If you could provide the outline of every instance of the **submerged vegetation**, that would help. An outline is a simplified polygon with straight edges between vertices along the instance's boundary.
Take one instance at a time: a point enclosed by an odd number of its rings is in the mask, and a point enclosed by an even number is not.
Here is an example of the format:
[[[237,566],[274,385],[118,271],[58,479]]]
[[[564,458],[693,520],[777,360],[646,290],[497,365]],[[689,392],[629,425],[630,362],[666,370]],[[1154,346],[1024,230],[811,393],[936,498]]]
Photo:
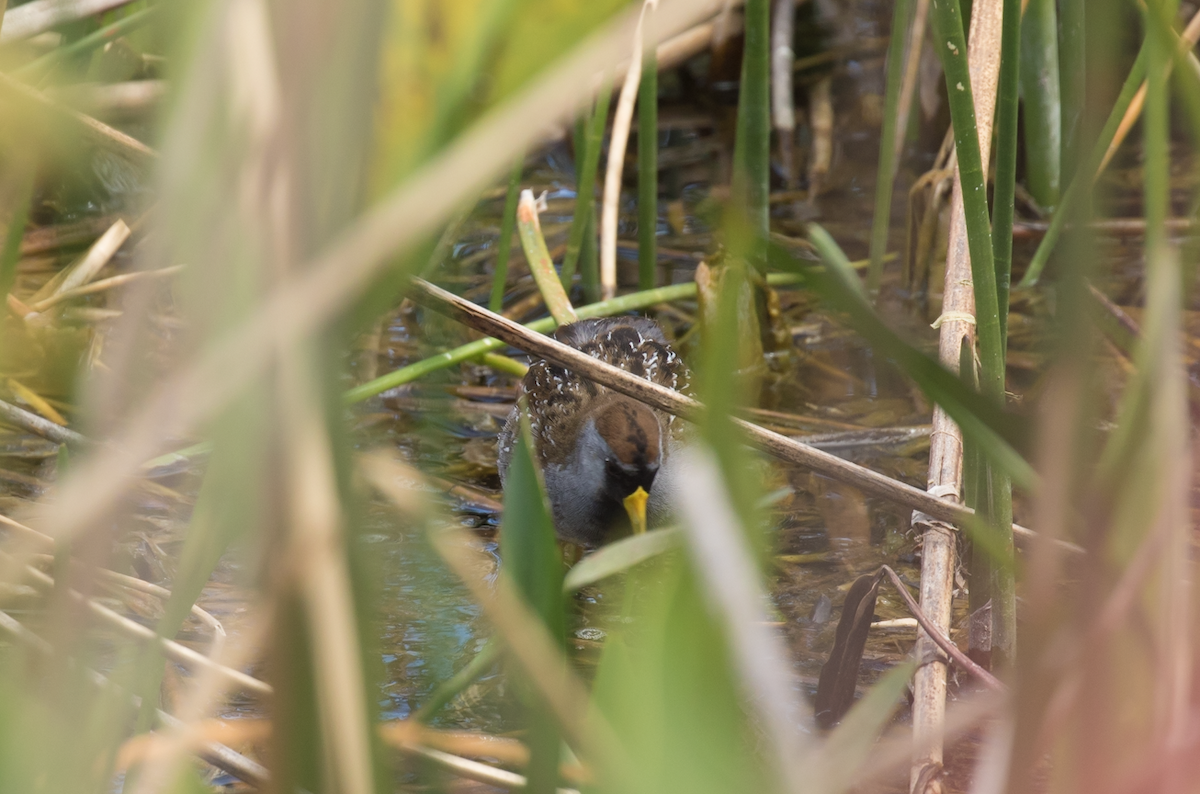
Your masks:
[[[1196,243],[1200,122],[1200,13],[1192,3],[1061,0],[734,1],[365,0],[0,2],[0,423],[0,789],[7,791],[813,791],[1194,791],[1200,778],[1200,615],[1195,608]],[[501,493],[495,443],[531,363],[543,358],[683,421],[671,520],[604,545],[586,551],[559,543],[532,434],[516,419]],[[695,376],[682,394],[562,344],[550,332],[578,319],[635,313],[653,318]]]

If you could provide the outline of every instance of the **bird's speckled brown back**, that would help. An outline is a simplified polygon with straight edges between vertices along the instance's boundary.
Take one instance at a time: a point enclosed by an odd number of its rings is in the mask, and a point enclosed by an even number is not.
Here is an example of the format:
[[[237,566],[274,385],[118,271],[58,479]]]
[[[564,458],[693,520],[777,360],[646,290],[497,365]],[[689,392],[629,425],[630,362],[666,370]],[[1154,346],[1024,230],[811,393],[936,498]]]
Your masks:
[[[689,373],[681,358],[670,348],[660,327],[651,319],[636,317],[618,317],[583,320],[557,329],[554,337],[563,343],[660,385],[679,391],[689,391]],[[523,380],[522,389],[530,405],[531,430],[540,463],[563,463],[573,450],[580,423],[611,399],[620,399],[619,395],[572,372],[543,360],[534,363]],[[500,462],[502,470],[506,467],[516,429],[514,411],[500,437]],[[677,423],[674,416],[655,411],[664,427],[674,432]]]

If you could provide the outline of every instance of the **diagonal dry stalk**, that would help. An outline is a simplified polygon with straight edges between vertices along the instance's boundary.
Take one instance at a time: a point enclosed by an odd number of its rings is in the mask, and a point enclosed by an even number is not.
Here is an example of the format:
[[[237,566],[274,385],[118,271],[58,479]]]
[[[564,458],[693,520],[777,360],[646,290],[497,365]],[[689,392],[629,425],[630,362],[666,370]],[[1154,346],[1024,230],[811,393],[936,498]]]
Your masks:
[[[914,679],[913,728],[916,743],[910,785],[916,794],[922,794],[918,787],[936,794],[942,789],[935,770],[940,771],[943,759],[942,737],[945,712],[947,667],[932,639],[922,631],[918,633],[917,658],[934,658],[920,667]],[[939,358],[942,364],[953,371],[957,370],[964,339],[974,351],[974,296],[961,182],[956,176],[952,193],[949,247],[939,339]],[[972,7],[968,56],[982,162],[988,163],[999,74],[1002,0],[977,0]],[[956,556],[957,534],[953,524],[918,511],[913,514],[912,524],[923,531],[922,567],[920,601],[921,609],[945,635],[949,633]],[[940,407],[934,407],[927,491],[931,494],[961,503],[963,446],[961,431]]]
[[[515,323],[420,279],[413,279],[411,297],[435,310],[452,316],[469,326],[523,350],[585,375],[595,382],[693,422],[701,421],[705,408],[696,400],[641,378]],[[919,510],[942,521],[959,522],[972,519],[974,511],[960,503],[940,498],[808,445],[740,419],[733,419],[749,440],[771,455],[814,470],[873,494]],[[1035,535],[1030,529],[1014,524],[1013,533],[1027,537]],[[1076,552],[1079,547],[1067,546]]]

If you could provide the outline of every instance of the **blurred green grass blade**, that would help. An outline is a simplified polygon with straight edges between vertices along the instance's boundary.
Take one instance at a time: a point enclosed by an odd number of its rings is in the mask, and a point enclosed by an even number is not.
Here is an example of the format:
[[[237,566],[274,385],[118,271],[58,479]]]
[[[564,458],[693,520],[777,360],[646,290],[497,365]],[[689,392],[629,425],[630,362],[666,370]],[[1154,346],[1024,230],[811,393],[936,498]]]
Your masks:
[[[857,771],[862,768],[874,747],[878,738],[896,710],[917,667],[917,662],[909,658],[886,672],[847,713],[839,726],[832,731],[824,744],[816,761],[821,767],[819,790],[825,794],[838,794],[848,789]]]
[[[507,474],[505,493],[505,508],[501,529],[501,554],[506,576],[510,577],[535,614],[542,619],[551,635],[560,643],[565,642],[565,614],[563,592],[563,564],[557,543],[551,514],[540,472],[533,460],[533,446],[526,413],[522,411],[520,428]],[[561,739],[554,718],[527,685],[522,687],[529,723],[530,764],[527,773],[529,791],[541,794],[553,794],[557,785],[560,743]]]
[[[1024,137],[1026,157],[1025,181],[1038,205],[1051,210],[1059,203],[1062,142],[1061,100],[1059,88],[1058,25],[1055,0],[1029,0],[1022,24],[1022,40],[1020,48],[1020,72],[1021,92],[1024,98]]]
[[[973,436],[989,459],[994,460],[1023,487],[1032,488],[1037,479],[1032,467],[1016,450],[1028,448],[1028,428],[1016,418],[1007,414],[995,403],[969,391],[954,374],[947,371],[933,358],[903,340],[882,321],[861,294],[849,288],[831,274],[837,267],[825,271],[809,262],[797,259],[775,242],[769,245],[770,265],[774,268],[803,275],[806,285],[834,309],[847,314],[850,326],[882,355],[889,358],[958,424],[965,435]],[[837,246],[821,248],[830,237],[813,238],[820,254],[826,260],[846,257]]]
[[[744,45],[734,151],[733,202],[746,217],[755,234],[765,240],[769,231],[770,124],[769,91],[770,67],[769,36],[770,0],[747,0],[744,13]],[[757,268],[763,264],[752,253],[752,260]]]
[[[1001,345],[999,311],[984,167],[981,158],[965,36],[958,2],[939,2],[931,10],[938,41],[946,45],[934,47],[941,59],[946,80],[961,183],[975,301],[976,328],[981,360],[981,393],[998,404],[1003,405],[1006,368]]]
[[[541,617],[554,637],[561,638],[565,629],[562,590],[563,571],[550,510],[541,476],[532,456],[533,444],[527,426],[527,419],[523,419],[523,425],[515,444],[506,483],[504,516],[501,528],[501,554],[506,570],[535,613]]]
[[[697,578],[682,556],[671,556],[634,569],[627,586],[634,592],[632,621],[611,630],[596,672],[593,705],[621,736],[639,783],[637,794],[657,792],[688,792],[692,794],[727,794],[731,792],[771,792],[757,729],[748,723],[740,687],[730,666],[727,640],[707,608]],[[605,794],[627,794],[631,792],[604,789]]]
[[[511,252],[513,234],[516,221],[516,210],[525,155],[517,155],[510,177],[504,205],[493,276],[493,285],[488,308],[495,313],[501,313],[507,283],[508,265]]]
[[[680,542],[679,531],[673,528],[664,528],[637,535],[632,535],[609,544],[586,556],[567,573],[563,582],[564,593],[568,594],[612,576],[626,571],[647,560],[678,547]]]
[[[657,264],[658,190],[657,173],[658,119],[657,108],[658,91],[657,72],[657,56],[655,47],[647,47],[644,56],[642,76],[639,85],[638,114],[638,229],[639,291],[655,287]]]
[[[887,247],[891,216],[891,208],[896,170],[896,149],[895,142],[900,93],[904,75],[905,51],[914,4],[913,0],[896,0],[893,14],[892,25],[885,67],[886,81],[884,111],[880,142],[880,150],[869,256],[870,260],[867,288],[870,293],[876,293],[881,285],[884,255]]]
[[[595,180],[601,152],[612,92],[607,79],[601,85],[590,121],[586,126],[586,135],[582,138],[583,148],[577,153],[576,166],[576,202],[561,270],[563,287],[569,291],[585,241],[585,235],[594,235]]]
[[[68,44],[58,47],[15,70],[13,75],[27,81],[32,81],[44,75],[60,63],[89,53],[149,23],[160,9],[157,3],[133,12]]]
[[[1010,291],[1012,256],[1012,232],[1015,203],[1016,170],[1019,146],[1018,133],[1020,74],[1021,18],[1021,0],[1004,0],[1001,42],[1002,49],[997,100],[995,133],[996,137],[996,167],[993,192],[992,235],[1002,355],[1007,353],[1007,323]]]
[[[1086,168],[1077,173],[1064,194],[1038,247],[1018,287],[1030,287],[1037,283],[1068,220],[1077,209],[1077,204],[1089,195],[1105,153],[1113,140],[1123,118],[1146,75],[1148,52],[1143,44],[1089,157]]]

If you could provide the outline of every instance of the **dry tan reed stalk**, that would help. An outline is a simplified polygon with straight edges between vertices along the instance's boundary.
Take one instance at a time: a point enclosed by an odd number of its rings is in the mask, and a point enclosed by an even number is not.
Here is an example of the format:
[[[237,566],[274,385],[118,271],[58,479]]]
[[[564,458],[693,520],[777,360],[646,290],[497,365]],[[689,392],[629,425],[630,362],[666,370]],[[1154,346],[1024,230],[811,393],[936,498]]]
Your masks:
[[[122,274],[68,289],[61,289],[43,300],[28,305],[35,312],[42,312],[62,302],[97,293],[143,279],[164,278],[181,272],[184,266],[179,265],[153,270]]]
[[[66,122],[92,143],[124,157],[141,166],[148,166],[158,160],[158,153],[138,140],[103,123],[92,117],[66,107],[52,100],[44,94],[7,75],[0,73],[0,97],[21,106],[23,110],[44,113],[54,119]]]
[[[291,504],[284,561],[285,581],[280,586],[300,593],[309,625],[319,716],[324,740],[330,749],[330,779],[336,789],[351,794],[370,794],[375,788],[369,733],[369,714],[365,699],[366,686],[358,653],[361,646],[343,534],[343,520],[333,466],[334,454],[319,399],[321,392],[301,350],[282,357],[278,400],[283,410],[283,426],[289,428],[286,443],[287,480]]]
[[[265,768],[219,742],[208,741],[195,748],[196,755],[218,769],[226,772],[252,785],[261,786],[267,781],[267,773]],[[47,660],[54,659],[54,652],[50,644],[27,628],[4,611],[0,611],[0,629]],[[87,673],[93,684],[102,689],[116,688],[109,679],[97,672],[88,669]],[[178,720],[163,710],[157,708],[156,715],[160,723],[167,726],[178,725]],[[140,700],[131,694],[134,707],[140,706]]]
[[[204,718],[214,709],[232,682],[220,670],[245,665],[257,655],[259,643],[271,625],[274,610],[264,604],[250,604],[247,613],[255,616],[240,633],[239,642],[227,644],[213,665],[201,671],[180,707],[177,721],[163,731],[164,740],[161,752],[151,756],[134,782],[133,794],[155,794],[173,787],[186,757],[206,743],[202,731]]]
[[[939,338],[939,361],[951,371],[957,371],[964,338],[974,351],[974,297],[961,180],[957,175],[953,184],[948,254]],[[920,666],[914,679],[913,729],[919,750],[914,754],[910,785],[914,794],[940,794],[941,784],[937,777],[943,762],[942,736],[944,729],[947,667],[944,661],[936,660]],[[1002,0],[976,0],[972,7],[968,56],[981,160],[988,163],[999,75],[1002,11]],[[919,512],[913,514],[912,525],[922,529],[923,537],[920,608],[943,634],[949,634],[956,555],[957,534],[952,522]],[[931,435],[928,493],[961,503],[963,448],[961,430],[940,407],[935,405]],[[930,636],[920,631],[915,653],[921,660],[936,655],[936,645]]]
[[[560,326],[575,322],[578,318],[555,269],[541,231],[538,212],[539,208],[531,190],[522,190],[517,210],[517,222],[519,235],[529,268],[541,295],[551,315]]]
[[[603,193],[600,229],[600,283],[602,301],[615,297],[616,285],[616,248],[618,213],[625,156],[635,101],[641,76],[644,47],[643,27],[647,16],[657,8],[658,0],[645,0],[632,37],[632,57],[624,78],[612,126]]]
[[[56,486],[56,498],[34,508],[35,522],[59,539],[72,539],[94,525],[94,519],[113,510],[143,462],[161,453],[168,438],[184,436],[238,394],[251,377],[265,368],[275,352],[320,328],[353,300],[395,257],[435,230],[465,200],[479,193],[495,176],[511,166],[512,157],[544,137],[548,129],[570,118],[590,99],[577,89],[627,54],[637,14],[626,11],[545,72],[528,87],[452,142],[445,151],[347,228],[345,232],[269,296],[255,313],[211,346],[180,365],[178,371],[153,390],[116,443],[79,462],[63,484]],[[716,13],[722,0],[661,0],[659,10],[647,21],[646,40],[657,42],[674,36]]]
[[[126,223],[118,218],[92,245],[84,256],[58,273],[29,298],[26,302],[31,308],[36,304],[54,295],[83,286],[92,280],[95,276],[112,258],[132,233]]]
[[[418,745],[404,745],[397,748],[403,752],[419,757],[461,777],[477,781],[504,789],[521,791],[527,788],[527,779],[522,775],[467,759],[438,750]],[[566,788],[556,788],[556,794],[579,794],[578,790]]]
[[[122,615],[72,589],[68,591],[68,597],[110,628],[136,640],[158,644],[165,657],[188,668],[201,672],[211,672],[226,682],[227,686],[248,694],[270,696],[272,691],[269,685],[237,669],[222,665],[202,654],[177,642],[161,637],[152,629]],[[20,571],[44,591],[54,588],[54,579],[40,570],[5,552],[0,552],[0,560]]]
[[[819,194],[832,163],[833,151],[834,114],[831,95],[832,77],[824,77],[813,86],[809,94],[809,117],[812,134],[811,155],[808,172],[810,185],[808,197],[809,203],[814,203]]]

